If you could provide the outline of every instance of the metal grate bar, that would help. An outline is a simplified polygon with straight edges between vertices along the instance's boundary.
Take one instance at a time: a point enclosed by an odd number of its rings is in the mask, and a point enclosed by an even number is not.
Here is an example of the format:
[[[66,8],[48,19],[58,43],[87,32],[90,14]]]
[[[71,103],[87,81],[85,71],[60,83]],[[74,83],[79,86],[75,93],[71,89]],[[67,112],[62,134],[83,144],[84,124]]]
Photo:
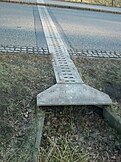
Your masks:
[[[70,56],[65,44],[64,43],[59,33],[50,16],[46,8],[44,7],[38,7],[39,12],[41,19],[44,32],[48,47],[50,53],[52,54],[53,58],[53,65],[56,78],[57,83],[83,83],[83,82],[73,62],[70,58]]]

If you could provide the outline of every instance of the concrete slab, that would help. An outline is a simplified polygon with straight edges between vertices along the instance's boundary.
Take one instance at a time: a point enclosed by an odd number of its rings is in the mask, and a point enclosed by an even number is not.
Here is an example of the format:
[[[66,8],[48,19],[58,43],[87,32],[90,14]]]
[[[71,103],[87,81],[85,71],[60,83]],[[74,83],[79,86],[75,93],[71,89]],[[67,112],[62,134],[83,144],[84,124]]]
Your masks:
[[[67,47],[64,43],[53,21],[46,8],[47,7],[40,7],[38,6],[39,13],[41,18],[43,28],[49,51],[52,55],[52,62],[54,70],[57,83],[57,84],[53,86],[41,93],[37,95],[37,106],[41,106],[68,105],[108,105],[112,103],[111,99],[108,95],[93,88],[84,84],[81,77],[78,72],[73,62],[70,58],[70,56],[66,47]]]
[[[72,105],[108,105],[112,103],[112,102],[109,96],[108,95],[93,88],[85,84],[80,84],[76,83],[78,84],[56,84],[43,92],[37,95],[37,106],[49,106]]]

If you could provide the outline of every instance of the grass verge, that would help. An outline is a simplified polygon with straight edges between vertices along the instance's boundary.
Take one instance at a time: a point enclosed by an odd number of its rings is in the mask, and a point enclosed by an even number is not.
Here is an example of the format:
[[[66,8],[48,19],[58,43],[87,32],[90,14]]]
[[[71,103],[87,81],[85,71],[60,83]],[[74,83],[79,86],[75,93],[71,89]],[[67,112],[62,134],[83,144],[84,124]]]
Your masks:
[[[35,55],[15,54],[5,54],[0,56],[0,133],[0,144],[1,142],[0,149],[0,161],[9,162],[16,162],[20,161],[24,162],[28,161],[32,158],[32,154],[34,147],[35,142],[36,126],[35,127],[36,121],[35,122],[36,115],[35,111],[36,99],[37,94],[53,84],[53,72],[51,64],[50,58],[43,58]]]
[[[0,159],[3,162],[16,162],[20,161],[25,162],[31,162],[35,142],[36,126],[36,106],[35,99],[37,94],[54,84],[54,77],[51,63],[50,58],[40,57],[36,55],[15,54],[11,55],[7,54],[5,55],[0,55],[0,110],[1,114],[0,125],[1,125],[0,132],[0,144],[1,142],[0,148],[1,152]],[[40,153],[38,157],[38,162],[77,162],[100,161],[109,161],[114,160],[121,161],[121,145],[119,137],[114,130],[109,127],[102,117],[96,113],[93,107],[79,106],[81,107],[61,107],[43,108],[46,114],[44,130],[42,140],[42,144],[40,148]],[[105,85],[103,82],[98,83],[95,81],[93,85],[94,73],[90,70],[87,77],[85,71],[89,69],[89,65],[88,61],[90,62],[90,69],[93,63],[95,63],[95,74],[100,65],[93,60],[74,60],[79,70],[83,75],[85,77],[85,81],[90,84],[100,89]],[[115,79],[117,84],[119,83],[120,72],[115,69],[116,73],[119,72],[119,76]]]
[[[91,86],[108,94],[113,99],[113,103],[109,108],[110,110],[114,112],[119,116],[121,117],[121,60],[109,59],[97,59],[79,58],[75,58],[74,61],[76,65],[80,74],[82,74],[82,78],[85,83]]]

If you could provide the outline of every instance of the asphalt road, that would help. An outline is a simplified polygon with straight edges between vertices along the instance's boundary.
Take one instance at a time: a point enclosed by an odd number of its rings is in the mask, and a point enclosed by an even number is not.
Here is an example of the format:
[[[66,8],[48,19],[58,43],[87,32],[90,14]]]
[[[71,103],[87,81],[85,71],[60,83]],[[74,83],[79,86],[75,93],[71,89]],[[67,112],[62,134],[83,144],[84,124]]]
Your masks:
[[[25,46],[36,46],[36,40],[34,26],[33,9],[33,7],[29,7],[25,5],[12,4],[6,3],[0,3],[0,44],[5,45]]]
[[[67,44],[69,48],[73,48],[78,50],[85,49],[93,49],[110,50],[112,51],[117,50],[121,51],[121,15],[112,14],[106,13],[101,13],[89,11],[73,10],[69,9],[47,8],[60,33]],[[0,3],[0,45],[4,45],[27,46],[34,46],[47,47],[39,15],[36,7],[18,4]]]
[[[71,44],[71,46],[75,49],[79,49],[77,50],[84,49],[92,49],[111,50],[120,50],[121,52],[121,15],[111,14],[94,12],[90,11],[73,10],[65,9],[49,9],[49,13],[50,12],[52,17],[56,17],[55,18],[58,22],[63,30],[68,40]]]

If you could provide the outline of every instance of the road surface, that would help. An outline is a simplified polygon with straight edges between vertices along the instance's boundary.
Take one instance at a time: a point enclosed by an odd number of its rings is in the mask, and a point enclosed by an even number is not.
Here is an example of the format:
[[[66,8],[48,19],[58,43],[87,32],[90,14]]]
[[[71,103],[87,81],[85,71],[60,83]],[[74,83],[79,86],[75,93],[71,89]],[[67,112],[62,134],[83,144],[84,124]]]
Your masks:
[[[52,17],[57,20],[64,32],[68,40],[73,48],[78,49],[92,49],[111,50],[120,50],[121,52],[121,15],[110,14],[104,13],[99,13],[90,11],[86,11],[61,9],[49,9],[49,13],[50,12]]]
[[[95,49],[115,51],[121,51],[121,15],[105,13],[101,13],[89,11],[74,10],[70,9],[48,8],[49,13],[57,27],[64,41],[66,42],[69,49],[72,48],[76,50],[87,49]],[[5,46],[9,45],[22,46],[33,46],[47,47],[46,42],[42,28],[41,19],[38,14],[37,8],[35,6],[31,6],[16,4],[4,3],[0,3],[0,45],[5,45]]]

